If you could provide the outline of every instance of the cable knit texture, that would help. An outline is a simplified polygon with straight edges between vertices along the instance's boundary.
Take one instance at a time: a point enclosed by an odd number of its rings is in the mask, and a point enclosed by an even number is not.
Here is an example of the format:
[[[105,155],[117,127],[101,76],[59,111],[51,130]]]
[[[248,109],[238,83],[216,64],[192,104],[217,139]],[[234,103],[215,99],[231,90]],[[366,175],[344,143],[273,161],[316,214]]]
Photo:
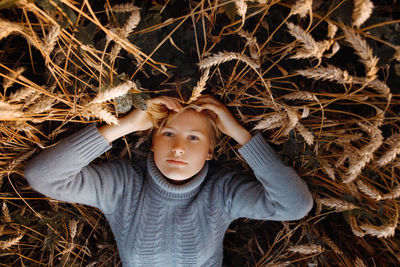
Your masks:
[[[31,186],[43,194],[59,200],[90,205],[101,209],[108,220],[116,240],[123,266],[222,266],[224,234],[231,222],[240,217],[267,220],[295,220],[304,217],[312,206],[312,197],[306,185],[291,167],[285,166],[259,133],[238,150],[253,170],[255,177],[221,168],[215,173],[209,173],[207,162],[197,175],[187,183],[182,185],[175,185],[168,182],[155,165],[152,151],[146,161],[132,164],[124,161],[110,162],[95,165],[89,163],[112,147],[101,135],[93,124],[66,138],[56,145],[44,150],[26,166],[25,175]]]

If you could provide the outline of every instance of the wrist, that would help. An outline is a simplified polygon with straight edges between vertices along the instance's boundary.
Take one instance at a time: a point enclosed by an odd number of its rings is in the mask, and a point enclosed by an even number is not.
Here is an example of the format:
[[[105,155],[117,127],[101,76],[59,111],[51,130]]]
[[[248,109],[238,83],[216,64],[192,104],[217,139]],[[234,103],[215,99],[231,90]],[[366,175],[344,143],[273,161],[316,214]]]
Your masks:
[[[250,132],[249,132],[244,128],[242,127],[240,130],[236,131],[235,132],[234,136],[232,136],[235,140],[237,142],[242,146],[248,142],[253,137]]]
[[[130,133],[135,131],[134,126],[134,124],[130,123],[129,122],[126,118],[121,118],[118,125],[105,125],[98,127],[98,130],[103,137],[110,143],[119,138]]]

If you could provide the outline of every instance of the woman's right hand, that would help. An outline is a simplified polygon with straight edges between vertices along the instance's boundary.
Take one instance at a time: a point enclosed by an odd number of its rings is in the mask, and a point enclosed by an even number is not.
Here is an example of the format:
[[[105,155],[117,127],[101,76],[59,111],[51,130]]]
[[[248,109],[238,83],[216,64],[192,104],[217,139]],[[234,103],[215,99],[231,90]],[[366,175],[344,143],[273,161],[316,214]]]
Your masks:
[[[144,111],[139,109],[136,109],[120,120],[128,124],[132,127],[132,132],[139,131],[143,131],[149,129],[153,127],[153,123],[150,119],[148,115],[148,109]],[[161,96],[149,100],[145,103],[150,107],[153,105],[164,105],[167,109],[172,110],[178,113],[182,108],[182,107],[177,98],[165,96]]]
[[[148,112],[139,109],[135,109],[125,116],[119,120],[119,125],[104,125],[99,127],[99,131],[103,136],[109,143],[125,135],[138,131],[143,131],[149,129],[153,126],[153,122],[149,119]],[[182,107],[179,102],[177,98],[170,97],[164,96],[160,96],[147,101],[147,106],[156,105],[163,105],[169,109],[174,111],[179,112]]]

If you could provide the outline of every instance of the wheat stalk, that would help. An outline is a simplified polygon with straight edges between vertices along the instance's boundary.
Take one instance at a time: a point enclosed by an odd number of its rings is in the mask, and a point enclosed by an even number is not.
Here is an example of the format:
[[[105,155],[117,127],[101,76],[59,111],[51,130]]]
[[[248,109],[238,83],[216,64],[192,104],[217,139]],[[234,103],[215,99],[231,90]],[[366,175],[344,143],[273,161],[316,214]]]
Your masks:
[[[5,20],[0,18],[0,40],[1,40],[14,33],[18,33],[22,35],[27,41],[35,47],[40,50],[43,46],[41,42],[34,32],[32,32],[27,28],[26,27],[16,23]]]
[[[110,31],[112,31],[116,33],[120,38],[125,39],[130,35],[137,26],[139,23],[141,19],[140,15],[139,8],[134,8],[130,7],[125,10],[131,10],[131,14],[127,21],[125,23],[123,27],[121,28],[110,29]],[[115,43],[111,51],[109,56],[111,62],[115,61],[120,52],[122,47],[119,43]],[[107,42],[111,41],[111,39],[107,39]]]
[[[303,91],[296,91],[298,92],[293,92],[285,95],[284,94],[283,99],[290,100],[301,100],[314,101],[318,101],[317,97],[312,93],[311,92]]]
[[[357,180],[357,185],[360,191],[367,195],[373,199],[377,201],[379,201],[382,199],[382,195],[380,191],[379,191],[375,188],[362,182],[361,180]]]
[[[364,237],[365,235],[365,234],[359,227],[354,216],[353,215],[350,219],[350,222],[351,230],[355,236],[360,237]]]
[[[245,0],[234,0],[234,2],[236,6],[237,10],[237,14],[242,17],[242,25],[243,25],[245,21],[245,17],[247,10],[247,3],[246,5]]]
[[[302,47],[296,51],[296,54],[290,57],[296,59],[309,58],[314,57],[318,59],[319,63],[317,64],[319,65],[322,59],[324,52],[331,48],[332,44],[336,43],[333,39],[329,40],[325,40],[318,42],[315,41],[311,35],[300,27],[292,23],[288,22],[287,25],[290,34],[298,40],[303,43]],[[333,51],[331,56],[337,52]]]
[[[293,5],[292,6],[290,11],[289,16],[296,15],[298,15],[302,18],[306,16],[307,14],[312,12],[312,5],[313,1],[311,0],[297,0],[295,4]]]
[[[124,4],[120,4],[114,5],[111,7],[112,11],[120,13],[127,12],[132,12],[139,9],[138,8],[138,7],[133,4],[135,3],[126,3]]]
[[[358,155],[350,159],[350,166],[349,166],[346,174],[347,176],[343,182],[346,183],[353,181],[359,175],[366,164],[370,162],[373,157],[373,153],[381,146],[383,138],[379,129],[373,127],[372,130],[369,127],[368,129],[373,132],[369,135],[371,135],[371,141],[360,149],[358,151]]]
[[[49,97],[42,95],[38,101],[34,104],[30,106],[29,107],[26,111],[26,113],[30,114],[34,114],[41,113],[48,111],[52,108],[52,106],[59,102],[58,100],[52,97]]]
[[[50,59],[50,55],[53,50],[56,43],[59,37],[61,30],[60,32],[60,28],[58,25],[54,25],[49,31],[44,40],[42,49],[46,57],[46,63],[47,65]]]
[[[268,116],[266,116],[260,121],[257,124],[253,129],[256,130],[267,130],[279,127],[285,124],[286,118],[279,112]]]
[[[319,245],[314,244],[311,244],[307,245],[299,245],[288,248],[288,252],[289,251],[296,253],[305,254],[307,255],[316,253],[320,253],[324,252],[324,249]]]
[[[3,249],[7,249],[11,247],[12,246],[17,245],[24,235],[22,234],[20,234],[20,235],[14,238],[9,239],[5,241],[0,241],[0,248]]]
[[[330,58],[333,56],[339,51],[340,47],[339,43],[335,41],[333,41],[333,45],[331,53],[323,55],[325,56],[323,57]],[[328,49],[331,47],[326,48]]]
[[[36,93],[37,92],[33,89],[28,87],[24,87],[11,94],[9,97],[8,103],[21,102],[32,96],[32,95]]]
[[[8,223],[12,222],[11,217],[10,217],[8,208],[5,201],[4,203],[3,201],[2,209],[3,221],[7,223]]]
[[[339,255],[343,255],[343,253],[335,243],[327,236],[323,236],[322,239],[322,241],[330,247],[335,253]]]
[[[286,24],[290,34],[296,38],[298,40],[303,43],[303,48],[307,51],[312,55],[314,55],[317,49],[317,43],[311,35],[300,27],[300,26],[294,24],[290,22],[287,22]]]
[[[18,78],[25,70],[25,68],[23,67],[19,67],[21,68],[18,68],[14,71],[10,72],[9,77],[4,77],[3,83],[2,83],[4,91],[10,87],[14,84],[14,80],[18,79]]]
[[[86,106],[86,107],[91,114],[101,119],[107,123],[108,124],[118,125],[119,124],[118,119],[107,110],[102,107],[101,104],[92,103],[87,105]],[[88,117],[90,117],[84,110],[83,115],[83,116]]]
[[[10,161],[7,167],[7,170],[11,171],[13,170],[21,163],[32,156],[36,151],[38,149],[34,148],[36,149],[31,149],[31,150],[17,157]],[[5,202],[3,205],[3,209],[4,207]],[[31,128],[33,128],[32,126]]]
[[[187,102],[188,103],[190,103],[196,100],[200,97],[203,90],[205,89],[206,83],[209,77],[209,73],[210,69],[208,67],[203,73],[199,80],[194,88],[193,88],[191,97],[190,98]]]
[[[395,134],[388,138],[387,143],[390,143],[390,147],[389,148],[381,157],[377,162],[378,167],[379,166],[383,166],[386,165],[392,161],[396,158],[397,154],[400,154],[400,135],[399,133],[395,133]]]
[[[335,38],[333,37],[335,36],[338,29],[339,28],[335,25],[329,22],[328,23],[328,30],[327,37],[331,39],[331,38]]]
[[[359,207],[353,204],[346,201],[334,198],[320,198],[316,200],[318,201],[325,206],[332,208],[335,208],[336,213],[337,212],[341,212],[347,210],[358,209]]]
[[[25,27],[19,24],[8,21],[5,20],[0,18],[0,40],[7,37],[8,36],[13,33],[16,32],[23,34],[25,34]]]
[[[241,37],[245,38],[247,42],[246,44],[247,46],[248,44],[251,57],[256,60],[259,60],[259,48],[256,37],[255,37],[248,32],[242,29],[241,28],[238,32],[238,33]]]
[[[134,10],[133,9],[132,13],[129,18],[124,25],[125,26],[121,29],[122,31],[122,37],[126,37],[130,35],[137,26],[139,23],[141,19],[139,10],[138,8]]]
[[[354,8],[352,16],[353,24],[354,26],[358,28],[369,18],[372,13],[374,7],[373,3],[369,0],[354,0]]]
[[[220,52],[211,56],[210,56],[198,63],[200,69],[210,68],[215,65],[216,65],[235,59],[241,61],[245,63],[254,69],[258,69],[260,64],[256,62],[247,56],[239,53],[231,52],[223,51],[225,52]]]
[[[348,190],[349,193],[357,199],[360,200],[361,198],[358,188],[354,181],[352,182],[350,182],[346,184],[345,185]]]
[[[305,118],[309,116],[310,112],[310,110],[307,106],[303,106],[302,109],[303,109],[302,113],[301,118]]]
[[[290,107],[286,105],[282,106],[285,108],[288,119],[288,124],[286,129],[285,130],[285,135],[289,134],[289,132],[295,128],[299,121],[300,116],[299,115],[295,110]]]
[[[302,124],[298,122],[295,127],[303,137],[307,144],[311,146],[314,142],[314,137],[311,132],[306,129]]]
[[[93,104],[97,104],[105,102],[113,99],[117,97],[122,96],[126,94],[132,90],[139,92],[135,83],[129,80],[118,85],[101,92],[99,92],[95,98],[90,102]]]
[[[400,186],[395,187],[390,193],[387,193],[382,196],[382,200],[386,200],[393,199],[400,197]]]
[[[107,76],[107,70],[103,68],[103,64],[97,64],[92,61],[94,59],[85,57],[83,59],[86,64],[96,70],[101,74],[99,75]],[[114,52],[112,48],[110,54],[113,54],[115,51]],[[114,46],[118,46],[116,43]],[[112,58],[110,57],[115,56],[113,55],[109,57]],[[119,53],[119,52],[120,51],[116,52]],[[117,56],[116,54],[115,57]],[[119,47],[120,49],[120,46]]]
[[[379,59],[378,58],[374,56],[372,50],[364,39],[363,39],[357,34],[352,30],[350,30],[347,28],[343,28],[344,33],[347,41],[351,44],[354,49],[356,53],[360,58],[360,62],[365,66],[366,70],[366,76],[369,80],[373,80],[376,79],[377,75],[376,74],[378,70],[377,65]]]
[[[73,219],[69,221],[69,226],[71,239],[73,240],[75,238],[77,231],[77,226],[78,224],[76,220]]]
[[[396,222],[389,224],[387,224],[380,226],[379,227],[371,224],[362,224],[361,223],[360,228],[365,231],[365,234],[370,234],[368,235],[376,236],[380,238],[382,237],[384,238],[394,236],[396,227],[397,227],[397,220]]]
[[[328,65],[327,67],[307,68],[304,70],[296,70],[297,73],[308,78],[319,80],[332,81],[342,84],[352,83],[361,85],[365,85],[369,87],[374,89],[386,97],[389,102],[391,97],[390,88],[383,82],[377,79],[373,80],[363,77],[356,77],[352,76],[346,71],[332,65]]]
[[[333,180],[336,180],[335,173],[335,172],[331,165],[325,160],[321,158],[317,161],[321,164],[322,168],[324,171],[328,176],[330,178]]]
[[[378,92],[387,97],[388,101],[390,100],[391,96],[390,89],[387,85],[387,84],[381,81],[376,79],[371,81],[367,81],[363,80],[360,81],[357,79],[354,81],[359,84],[367,84],[367,86],[374,89]]]
[[[342,70],[339,68],[332,65],[328,65],[327,67],[322,67],[320,66],[316,68],[308,68],[304,70],[297,70],[296,72],[305,77],[320,80],[334,81],[342,84],[351,83],[353,79],[353,78],[346,70]]]
[[[23,116],[23,113],[16,110],[21,106],[17,105],[12,105],[8,103],[1,100],[0,101],[0,120],[11,120]]]

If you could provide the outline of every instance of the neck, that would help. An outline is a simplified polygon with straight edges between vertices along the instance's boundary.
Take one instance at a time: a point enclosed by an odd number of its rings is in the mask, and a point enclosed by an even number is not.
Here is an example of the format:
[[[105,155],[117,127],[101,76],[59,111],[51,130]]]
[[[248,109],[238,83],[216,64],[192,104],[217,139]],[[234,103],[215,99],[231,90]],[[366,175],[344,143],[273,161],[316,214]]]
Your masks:
[[[191,177],[183,180],[177,180],[171,179],[165,176],[164,175],[165,180],[172,184],[177,185],[182,185],[192,180],[194,176]]]

